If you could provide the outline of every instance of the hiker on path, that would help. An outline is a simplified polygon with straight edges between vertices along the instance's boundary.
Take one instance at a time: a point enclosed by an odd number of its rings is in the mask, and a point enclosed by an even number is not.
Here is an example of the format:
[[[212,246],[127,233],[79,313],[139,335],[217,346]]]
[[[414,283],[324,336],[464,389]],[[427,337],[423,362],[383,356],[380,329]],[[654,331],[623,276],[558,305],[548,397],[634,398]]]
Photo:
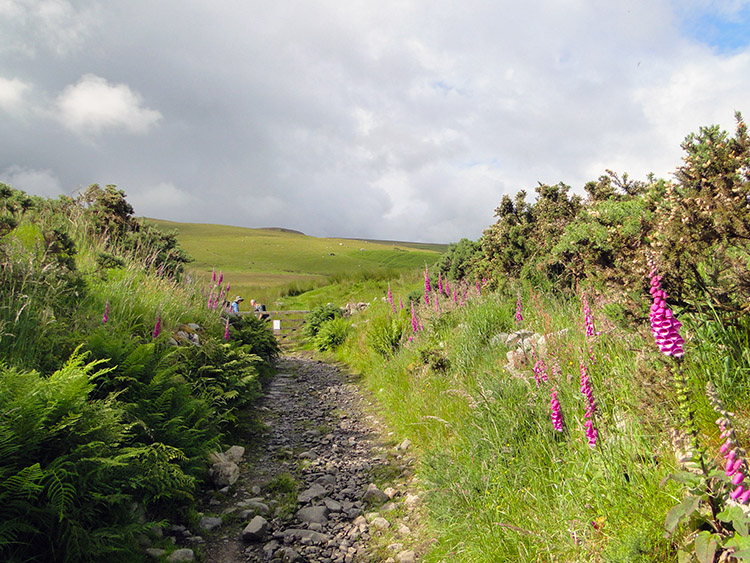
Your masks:
[[[239,313],[239,303],[245,300],[240,296],[238,294],[232,302],[230,306],[230,312],[235,313]]]
[[[261,320],[266,320],[270,318],[270,314],[267,313],[265,305],[259,303],[253,298],[250,303],[253,308],[255,315]]]

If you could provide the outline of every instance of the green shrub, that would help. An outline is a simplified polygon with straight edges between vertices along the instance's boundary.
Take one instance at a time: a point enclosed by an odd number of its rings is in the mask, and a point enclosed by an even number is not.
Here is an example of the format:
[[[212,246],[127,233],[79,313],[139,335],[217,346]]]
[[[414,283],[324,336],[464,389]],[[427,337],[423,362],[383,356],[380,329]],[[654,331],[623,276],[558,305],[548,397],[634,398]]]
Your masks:
[[[367,332],[367,340],[368,344],[372,350],[385,357],[390,357],[398,350],[409,326],[409,320],[403,315],[390,315],[386,317],[379,317],[372,320]]]
[[[316,306],[306,317],[303,333],[307,338],[312,338],[316,336],[320,328],[323,323],[332,319],[343,316],[343,312],[340,308],[330,304]]]
[[[340,346],[346,339],[351,329],[351,325],[348,320],[341,317],[337,317],[322,323],[313,341],[315,348],[321,351],[334,350]]]

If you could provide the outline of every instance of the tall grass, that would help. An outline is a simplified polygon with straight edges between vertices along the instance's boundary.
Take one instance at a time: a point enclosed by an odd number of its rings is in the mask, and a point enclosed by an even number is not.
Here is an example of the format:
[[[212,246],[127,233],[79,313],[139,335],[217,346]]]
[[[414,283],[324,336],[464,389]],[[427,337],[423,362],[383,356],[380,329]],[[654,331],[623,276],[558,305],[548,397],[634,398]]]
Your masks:
[[[523,288],[524,327],[545,335],[568,329],[547,341],[546,364],[559,363],[560,373],[538,388],[530,364],[517,370],[505,369],[507,348],[498,334],[515,331],[515,295],[484,295],[430,317],[423,306],[424,330],[402,341],[395,356],[384,358],[362,337],[350,336],[338,355],[362,372],[396,433],[413,440],[420,460],[419,473],[425,488],[430,516],[430,533],[437,539],[424,561],[593,561],[644,562],[671,559],[671,542],[662,537],[664,515],[674,503],[677,486],[660,482],[674,469],[674,458],[667,440],[670,405],[653,405],[651,400],[662,392],[650,383],[659,361],[658,354],[643,354],[648,345],[638,334],[624,332],[600,317],[601,334],[594,345],[595,364],[590,361],[589,343],[584,336],[580,300]],[[596,448],[590,448],[583,430],[584,398],[579,389],[579,362],[587,363],[597,404],[596,424],[600,433]],[[550,419],[550,387],[556,388],[566,424],[565,433],[555,432]],[[387,303],[370,310],[368,326],[392,316]]]

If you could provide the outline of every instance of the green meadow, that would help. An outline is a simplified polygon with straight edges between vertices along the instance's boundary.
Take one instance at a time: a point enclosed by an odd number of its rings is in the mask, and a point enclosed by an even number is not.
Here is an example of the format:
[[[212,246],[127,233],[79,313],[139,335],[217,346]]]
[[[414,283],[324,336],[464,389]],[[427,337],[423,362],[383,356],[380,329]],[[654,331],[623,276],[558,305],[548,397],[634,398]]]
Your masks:
[[[319,238],[284,229],[259,229],[207,224],[182,223],[153,219],[146,220],[165,231],[176,231],[179,244],[194,260],[186,269],[198,280],[209,280],[212,270],[221,271],[231,286],[231,296],[253,297],[267,304],[269,308],[304,309],[343,297],[342,285],[347,286],[348,299],[367,300],[382,296],[383,281],[393,279],[435,262],[449,245],[438,244],[335,238]]]

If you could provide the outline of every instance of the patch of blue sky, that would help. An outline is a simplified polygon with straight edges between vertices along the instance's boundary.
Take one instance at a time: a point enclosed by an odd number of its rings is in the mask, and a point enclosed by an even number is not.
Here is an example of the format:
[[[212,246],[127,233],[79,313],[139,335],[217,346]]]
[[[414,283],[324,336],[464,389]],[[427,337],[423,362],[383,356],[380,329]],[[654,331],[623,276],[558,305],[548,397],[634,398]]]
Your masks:
[[[746,5],[739,9],[728,12],[717,10],[712,11],[706,10],[692,11],[681,15],[680,29],[688,37],[694,40],[710,46],[720,53],[733,53],[750,47],[750,6]]]

